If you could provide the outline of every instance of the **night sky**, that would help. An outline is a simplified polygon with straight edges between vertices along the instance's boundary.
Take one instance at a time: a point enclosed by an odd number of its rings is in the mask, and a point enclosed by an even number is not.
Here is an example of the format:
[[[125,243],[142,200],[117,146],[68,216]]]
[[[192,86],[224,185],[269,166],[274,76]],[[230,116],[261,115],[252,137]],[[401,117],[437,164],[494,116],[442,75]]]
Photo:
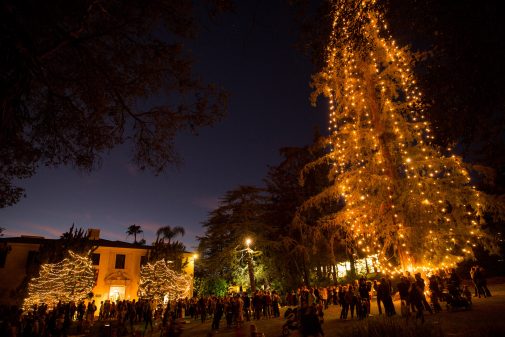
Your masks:
[[[159,176],[155,176],[149,171],[142,172],[129,163],[130,148],[126,145],[103,155],[101,168],[90,173],[67,168],[41,168],[35,176],[20,183],[26,190],[27,196],[16,205],[0,210],[0,227],[6,227],[5,236],[38,235],[56,239],[74,223],[76,227],[101,228],[101,238],[113,240],[126,240],[126,228],[133,224],[141,225],[148,245],[152,242],[159,227],[167,225],[185,227],[186,233],[182,240],[190,251],[197,246],[196,236],[204,233],[201,224],[225,192],[241,185],[261,185],[269,166],[280,163],[279,148],[287,146],[302,146],[310,143],[316,126],[324,133],[327,125],[325,107],[311,108],[309,100],[309,82],[313,69],[308,59],[295,50],[296,28],[287,1],[237,1],[235,12],[220,16],[214,24],[205,24],[197,40],[191,43],[192,55],[196,62],[194,71],[206,81],[217,83],[230,93],[228,116],[212,127],[200,129],[198,135],[180,134],[177,140],[177,148],[184,161],[180,167],[171,169]]]

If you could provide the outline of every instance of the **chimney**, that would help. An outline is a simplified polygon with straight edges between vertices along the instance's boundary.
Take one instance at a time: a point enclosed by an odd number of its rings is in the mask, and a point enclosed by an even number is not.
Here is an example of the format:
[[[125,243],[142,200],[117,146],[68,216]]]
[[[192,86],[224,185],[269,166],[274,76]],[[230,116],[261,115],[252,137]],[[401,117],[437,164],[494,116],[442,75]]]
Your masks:
[[[100,238],[100,229],[96,229],[90,228],[88,230],[88,239],[91,240],[99,240]]]

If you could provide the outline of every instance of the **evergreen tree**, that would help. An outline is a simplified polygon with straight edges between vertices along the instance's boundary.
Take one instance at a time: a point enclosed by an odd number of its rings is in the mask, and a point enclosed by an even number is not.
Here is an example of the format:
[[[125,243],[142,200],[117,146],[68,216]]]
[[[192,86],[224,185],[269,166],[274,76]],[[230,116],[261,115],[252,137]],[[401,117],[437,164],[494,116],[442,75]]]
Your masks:
[[[200,271],[202,275],[214,280],[223,279],[230,284],[237,284],[241,285],[249,282],[247,267],[245,238],[252,238],[254,242],[253,262],[257,283],[264,281],[268,282],[268,277],[260,275],[262,268],[258,268],[259,261],[268,248],[266,244],[273,229],[267,227],[264,221],[265,205],[265,199],[264,190],[251,186],[241,186],[226,193],[217,209],[211,212],[209,218],[203,225],[206,230],[203,237],[199,237]]]
[[[305,166],[324,154],[324,138],[316,134],[314,143],[305,147],[294,147],[284,148],[280,150],[283,161],[275,167],[271,167],[265,180],[269,198],[267,205],[266,221],[275,232],[269,238],[273,249],[265,261],[269,261],[278,268],[270,268],[277,279],[283,279],[283,285],[291,289],[302,284],[312,284],[312,279],[311,271],[321,266],[334,264],[335,253],[331,252],[335,237],[326,230],[317,225],[317,219],[331,210],[326,204],[299,212],[300,206],[328,186],[328,170],[327,165],[320,165],[304,175],[303,184],[300,179],[303,170]]]
[[[413,60],[408,50],[398,46],[389,34],[383,16],[377,8],[375,0],[342,0],[335,2],[333,9],[334,20],[324,69],[313,77],[314,92],[313,101],[321,94],[328,97],[330,105],[330,153],[319,161],[331,161],[333,165],[330,175],[334,184],[310,203],[315,203],[327,198],[341,201],[345,205],[341,211],[325,218],[323,224],[341,229],[348,245],[366,254],[379,254],[383,270],[394,271],[393,256],[401,268],[449,266],[469,255],[477,240],[485,235],[482,231],[482,202],[478,192],[471,185],[471,178],[458,155],[447,155],[452,149],[442,150],[433,145],[432,127],[426,119],[426,108],[411,69]]]

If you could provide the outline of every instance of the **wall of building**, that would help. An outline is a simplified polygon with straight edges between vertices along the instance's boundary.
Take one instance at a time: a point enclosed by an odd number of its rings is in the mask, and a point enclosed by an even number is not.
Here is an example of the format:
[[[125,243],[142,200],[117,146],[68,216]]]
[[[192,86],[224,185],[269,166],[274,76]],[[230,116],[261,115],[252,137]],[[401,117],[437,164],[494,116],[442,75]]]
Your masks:
[[[8,243],[8,251],[4,266],[0,270],[0,304],[6,304],[10,305],[16,303],[17,299],[11,295],[23,281],[26,276],[26,270],[28,259],[30,252],[38,252],[41,244],[33,243]]]
[[[97,283],[93,290],[96,301],[119,298],[129,300],[138,298],[137,294],[140,279],[141,257],[147,255],[147,249],[143,248],[133,248],[103,247],[98,247],[93,253],[100,254],[99,266],[96,266],[98,270],[98,276]],[[116,258],[119,254],[125,256],[125,261],[124,268],[116,268]]]
[[[130,244],[122,242],[115,242],[109,241],[110,245],[99,245],[93,254],[100,254],[99,264],[94,266],[97,271],[96,285],[93,289],[94,299],[99,308],[101,301],[109,300],[124,299],[129,300],[138,299],[138,290],[140,281],[141,259],[148,255],[148,247],[136,247]],[[19,243],[19,238],[15,238],[16,240],[9,242],[8,238],[4,238],[0,244],[7,245],[9,250],[3,267],[0,267],[0,304],[12,304],[19,303],[23,300],[10,296],[11,292],[17,288],[23,281],[26,276],[26,268],[28,259],[30,252],[38,252],[41,245],[40,243]],[[195,259],[193,253],[185,253],[184,257],[188,262],[183,271],[194,279],[194,267]],[[124,255],[125,259],[124,268],[116,268],[116,259],[118,255]],[[193,281],[191,284],[191,294],[193,291]]]

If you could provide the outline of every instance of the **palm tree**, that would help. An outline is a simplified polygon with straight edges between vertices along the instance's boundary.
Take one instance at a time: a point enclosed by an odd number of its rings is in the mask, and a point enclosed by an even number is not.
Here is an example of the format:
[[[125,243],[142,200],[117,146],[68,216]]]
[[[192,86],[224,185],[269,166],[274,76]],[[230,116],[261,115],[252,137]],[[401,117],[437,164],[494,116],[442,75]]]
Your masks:
[[[182,242],[173,239],[178,235],[183,236],[185,232],[184,228],[177,226],[173,227],[169,226],[165,226],[158,229],[156,233],[157,237],[149,253],[148,261],[156,261],[160,259],[164,259],[168,261],[172,261],[174,264],[173,266],[175,271],[181,271],[187,262],[183,260],[183,254],[186,248]]]
[[[156,233],[157,237],[156,241],[160,241],[164,243],[165,243],[165,239],[167,240],[167,244],[171,246],[171,241],[175,236],[179,235],[184,236],[186,230],[182,227],[176,226],[172,228],[170,225],[159,228]]]
[[[138,243],[137,242],[136,238],[138,234],[144,233],[143,232],[143,230],[142,230],[140,225],[135,225],[135,224],[129,226],[126,232],[127,236],[134,236],[134,244]]]

